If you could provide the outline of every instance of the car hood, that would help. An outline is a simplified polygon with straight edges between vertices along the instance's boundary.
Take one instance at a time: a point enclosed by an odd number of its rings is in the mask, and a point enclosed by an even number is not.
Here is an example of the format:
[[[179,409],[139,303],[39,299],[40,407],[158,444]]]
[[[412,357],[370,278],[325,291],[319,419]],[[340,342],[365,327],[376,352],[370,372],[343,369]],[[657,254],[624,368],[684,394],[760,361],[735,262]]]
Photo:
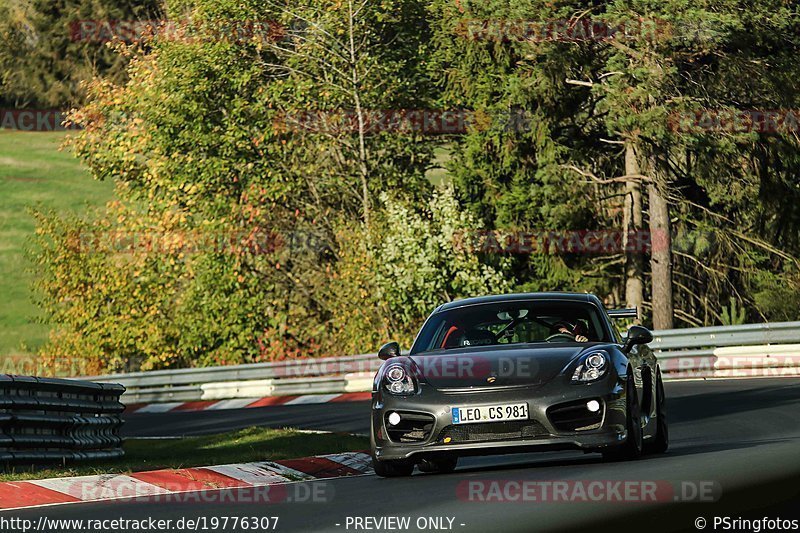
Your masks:
[[[465,389],[527,386],[547,383],[560,374],[570,362],[588,352],[608,345],[597,343],[566,343],[560,344],[543,343],[516,346],[471,347],[419,355],[408,356],[415,364],[415,371],[427,383],[438,389]]]

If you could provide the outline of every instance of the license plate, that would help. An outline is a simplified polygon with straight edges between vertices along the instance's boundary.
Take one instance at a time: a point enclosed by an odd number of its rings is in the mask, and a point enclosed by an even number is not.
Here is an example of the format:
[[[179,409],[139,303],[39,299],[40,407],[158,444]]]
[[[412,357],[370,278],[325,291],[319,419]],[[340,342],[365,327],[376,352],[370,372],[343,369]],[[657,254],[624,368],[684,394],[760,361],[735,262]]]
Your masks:
[[[452,407],[452,420],[453,424],[490,422],[520,420],[528,420],[528,403],[517,403],[515,404],[506,404],[486,406],[464,407]]]

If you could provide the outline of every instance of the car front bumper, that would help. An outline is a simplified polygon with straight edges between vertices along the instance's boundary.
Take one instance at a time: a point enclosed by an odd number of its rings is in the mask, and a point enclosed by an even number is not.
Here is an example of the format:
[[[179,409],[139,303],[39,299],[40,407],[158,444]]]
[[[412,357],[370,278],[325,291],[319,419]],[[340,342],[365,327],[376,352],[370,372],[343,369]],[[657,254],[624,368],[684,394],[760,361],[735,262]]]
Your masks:
[[[394,396],[381,389],[373,393],[371,442],[373,455],[378,460],[419,460],[441,456],[487,455],[531,451],[566,450],[602,451],[620,445],[627,438],[625,382],[612,371],[596,382],[588,384],[574,384],[561,377],[547,384],[515,388],[488,387],[453,390],[438,390],[422,382],[419,393],[406,397]],[[528,420],[509,422],[484,422],[454,425],[451,408],[518,403],[528,402]],[[402,432],[403,425],[391,426],[386,418],[391,411],[400,414],[404,425],[408,419],[418,418],[418,422],[408,422],[410,430],[414,426],[425,427],[422,431]],[[581,407],[591,400],[597,400],[601,407],[599,413],[581,412]],[[585,422],[575,422],[564,417],[567,411],[572,417]],[[413,442],[406,439],[406,435],[414,435]]]

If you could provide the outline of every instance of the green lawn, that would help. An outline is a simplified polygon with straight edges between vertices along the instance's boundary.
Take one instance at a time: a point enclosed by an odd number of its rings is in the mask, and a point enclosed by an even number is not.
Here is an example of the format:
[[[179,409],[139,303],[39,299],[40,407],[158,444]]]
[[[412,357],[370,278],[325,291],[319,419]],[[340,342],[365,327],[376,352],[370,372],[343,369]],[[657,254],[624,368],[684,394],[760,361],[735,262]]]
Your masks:
[[[23,132],[0,129],[0,274],[0,359],[5,359],[3,371],[13,370],[13,366],[9,367],[8,360],[26,356],[40,346],[47,339],[48,327],[36,322],[37,308],[32,302],[30,288],[31,266],[24,256],[24,248],[30,244],[35,222],[26,210],[30,207],[52,208],[62,212],[85,210],[88,205],[101,205],[113,196],[113,184],[93,180],[69,152],[58,150],[67,132]]]
[[[124,446],[126,456],[117,460],[71,465],[65,468],[37,469],[18,467],[14,470],[0,474],[0,482],[100,474],[127,473],[162,469],[266,461],[363,450],[369,447],[369,438],[345,434],[311,433],[288,429],[279,430],[254,427],[235,432],[207,436],[166,439],[127,440]]]

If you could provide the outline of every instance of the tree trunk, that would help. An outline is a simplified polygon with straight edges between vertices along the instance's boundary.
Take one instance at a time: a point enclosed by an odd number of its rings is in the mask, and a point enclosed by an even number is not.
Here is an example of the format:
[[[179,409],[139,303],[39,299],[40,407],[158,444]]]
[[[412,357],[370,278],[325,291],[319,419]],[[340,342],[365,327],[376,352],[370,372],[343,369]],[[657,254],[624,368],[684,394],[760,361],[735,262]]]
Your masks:
[[[659,188],[658,180],[654,180],[649,186],[649,213],[652,248],[651,253],[651,270],[653,325],[654,329],[673,329],[673,298],[669,209],[665,191]],[[655,165],[650,175],[655,179]]]
[[[641,311],[644,291],[644,284],[643,277],[644,251],[641,245],[642,241],[640,232],[643,225],[641,184],[637,181],[627,181],[625,185],[626,191],[624,205],[623,232],[623,242],[625,253],[625,295],[626,307],[635,307]],[[629,141],[626,145],[625,164],[625,174],[629,176],[640,174],[635,147]],[[640,319],[636,319],[636,324],[640,323]]]
[[[364,111],[362,108],[360,96],[360,84],[357,67],[356,48],[354,30],[354,24],[355,14],[352,0],[348,3],[349,11],[348,27],[349,39],[349,47],[352,89],[354,100],[355,110],[358,122],[359,166],[359,176],[361,184],[363,219],[365,226],[370,228],[370,220],[371,202],[368,184],[369,173],[367,156],[365,144],[365,128]]]

